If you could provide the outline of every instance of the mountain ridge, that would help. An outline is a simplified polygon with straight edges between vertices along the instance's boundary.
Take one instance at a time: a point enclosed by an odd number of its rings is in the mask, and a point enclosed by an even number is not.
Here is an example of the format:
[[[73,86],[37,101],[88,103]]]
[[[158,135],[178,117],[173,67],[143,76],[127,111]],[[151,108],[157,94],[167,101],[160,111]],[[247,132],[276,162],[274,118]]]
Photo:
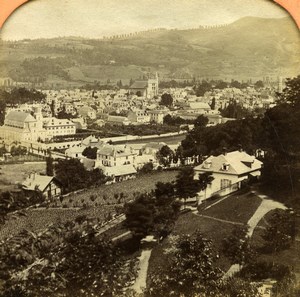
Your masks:
[[[209,28],[177,29],[168,30],[161,28],[129,36],[107,39],[94,39],[75,37],[66,37],[17,41],[11,42],[2,40],[0,46],[0,76],[7,75],[18,81],[35,81],[46,82],[57,81],[72,82],[80,84],[109,79],[115,80],[120,79],[128,80],[131,78],[136,79],[150,72],[158,71],[162,79],[190,79],[194,77],[223,78],[238,78],[243,79],[270,76],[293,76],[300,73],[300,53],[299,32],[290,18],[271,19],[252,17],[245,17],[227,25]]]

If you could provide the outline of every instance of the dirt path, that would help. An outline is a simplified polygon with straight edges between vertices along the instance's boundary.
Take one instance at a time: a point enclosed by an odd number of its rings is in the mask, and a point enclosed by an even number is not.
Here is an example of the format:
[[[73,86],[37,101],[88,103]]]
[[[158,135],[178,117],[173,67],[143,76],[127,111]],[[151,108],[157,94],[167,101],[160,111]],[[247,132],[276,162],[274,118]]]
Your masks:
[[[139,294],[143,293],[143,291],[146,287],[147,271],[148,271],[149,261],[152,251],[152,249],[148,250],[147,248],[147,250],[143,250],[140,257],[138,259],[140,260],[139,265],[139,272],[134,284],[133,283],[132,289]]]
[[[251,237],[255,228],[256,228],[261,219],[269,212],[275,209],[284,209],[282,210],[288,209],[282,203],[269,199],[269,197],[255,192],[255,195],[262,199],[262,202],[257,209],[253,215],[249,220],[247,224],[248,224],[249,228],[247,235],[247,236]],[[225,279],[231,276],[237,272],[242,268],[242,266],[238,264],[233,264],[225,274],[223,277]]]

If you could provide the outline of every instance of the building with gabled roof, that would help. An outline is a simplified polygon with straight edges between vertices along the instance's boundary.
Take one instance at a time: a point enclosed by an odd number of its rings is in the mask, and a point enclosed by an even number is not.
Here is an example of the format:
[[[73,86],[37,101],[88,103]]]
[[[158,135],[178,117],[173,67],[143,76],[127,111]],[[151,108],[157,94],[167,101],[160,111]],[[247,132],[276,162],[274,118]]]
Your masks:
[[[98,147],[96,165],[94,166],[107,166],[109,167],[125,165],[130,164],[135,165],[136,158],[137,154],[138,153],[131,148],[124,145],[116,145],[104,144]]]
[[[58,197],[62,194],[62,186],[60,182],[53,176],[46,176],[35,173],[31,173],[27,178],[22,184],[22,189],[26,192],[36,192],[40,193],[47,199],[52,199]]]
[[[204,200],[216,194],[222,196],[235,191],[241,188],[242,183],[248,180],[252,177],[256,178],[260,176],[263,163],[254,157],[241,150],[226,153],[225,151],[222,155],[208,157],[203,163],[194,168],[194,178],[198,179],[200,174],[211,173],[214,179],[205,191],[200,192],[199,195],[200,200]]]
[[[120,182],[125,180],[132,179],[136,177],[137,170],[135,168],[132,164],[125,164],[127,165],[123,165],[111,167],[100,167],[105,175],[111,178],[111,181],[109,182]]]
[[[134,82],[133,83],[130,87],[129,89],[132,93],[136,94],[140,93],[141,96],[149,99],[153,98],[153,97],[158,95],[158,89],[159,91],[158,82],[158,75],[156,72],[155,78],[153,78],[146,80],[138,80]]]

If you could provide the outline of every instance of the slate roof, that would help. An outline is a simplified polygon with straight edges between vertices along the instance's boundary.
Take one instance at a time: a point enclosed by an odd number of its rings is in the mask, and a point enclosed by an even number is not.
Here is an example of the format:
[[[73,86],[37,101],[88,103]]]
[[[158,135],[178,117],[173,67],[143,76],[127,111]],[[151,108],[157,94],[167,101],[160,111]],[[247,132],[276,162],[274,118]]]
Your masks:
[[[245,152],[235,151],[226,154],[226,155],[222,154],[218,156],[211,156],[205,160],[202,164],[194,168],[195,171],[208,172],[238,175],[242,175],[248,173],[261,169],[262,162],[258,160],[253,156],[251,156]],[[223,170],[223,164],[229,164],[228,170]],[[205,162],[211,162],[210,168],[206,168]],[[251,167],[249,166],[251,162]]]
[[[29,113],[18,111],[12,111],[8,113],[8,114],[5,118],[5,120],[7,120],[19,122],[34,122],[37,120]]]
[[[146,89],[148,86],[148,81],[135,81],[130,87],[130,89]]]
[[[125,165],[109,167],[101,167],[101,168],[107,176],[120,176],[132,174],[136,174],[137,172],[133,165],[129,164]]]

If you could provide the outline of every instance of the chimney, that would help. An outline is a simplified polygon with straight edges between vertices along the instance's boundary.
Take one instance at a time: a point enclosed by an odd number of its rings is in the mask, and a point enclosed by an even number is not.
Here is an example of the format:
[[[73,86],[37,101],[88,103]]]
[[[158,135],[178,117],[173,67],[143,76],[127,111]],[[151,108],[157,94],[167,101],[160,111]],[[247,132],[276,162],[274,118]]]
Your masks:
[[[223,147],[222,152],[223,150],[223,155],[226,156],[227,154],[227,148],[225,147]]]
[[[243,149],[241,144],[238,145],[238,150],[239,152],[243,152]]]
[[[207,160],[204,162],[204,166],[202,166],[206,169],[207,169],[211,168],[212,162],[211,160]]]

